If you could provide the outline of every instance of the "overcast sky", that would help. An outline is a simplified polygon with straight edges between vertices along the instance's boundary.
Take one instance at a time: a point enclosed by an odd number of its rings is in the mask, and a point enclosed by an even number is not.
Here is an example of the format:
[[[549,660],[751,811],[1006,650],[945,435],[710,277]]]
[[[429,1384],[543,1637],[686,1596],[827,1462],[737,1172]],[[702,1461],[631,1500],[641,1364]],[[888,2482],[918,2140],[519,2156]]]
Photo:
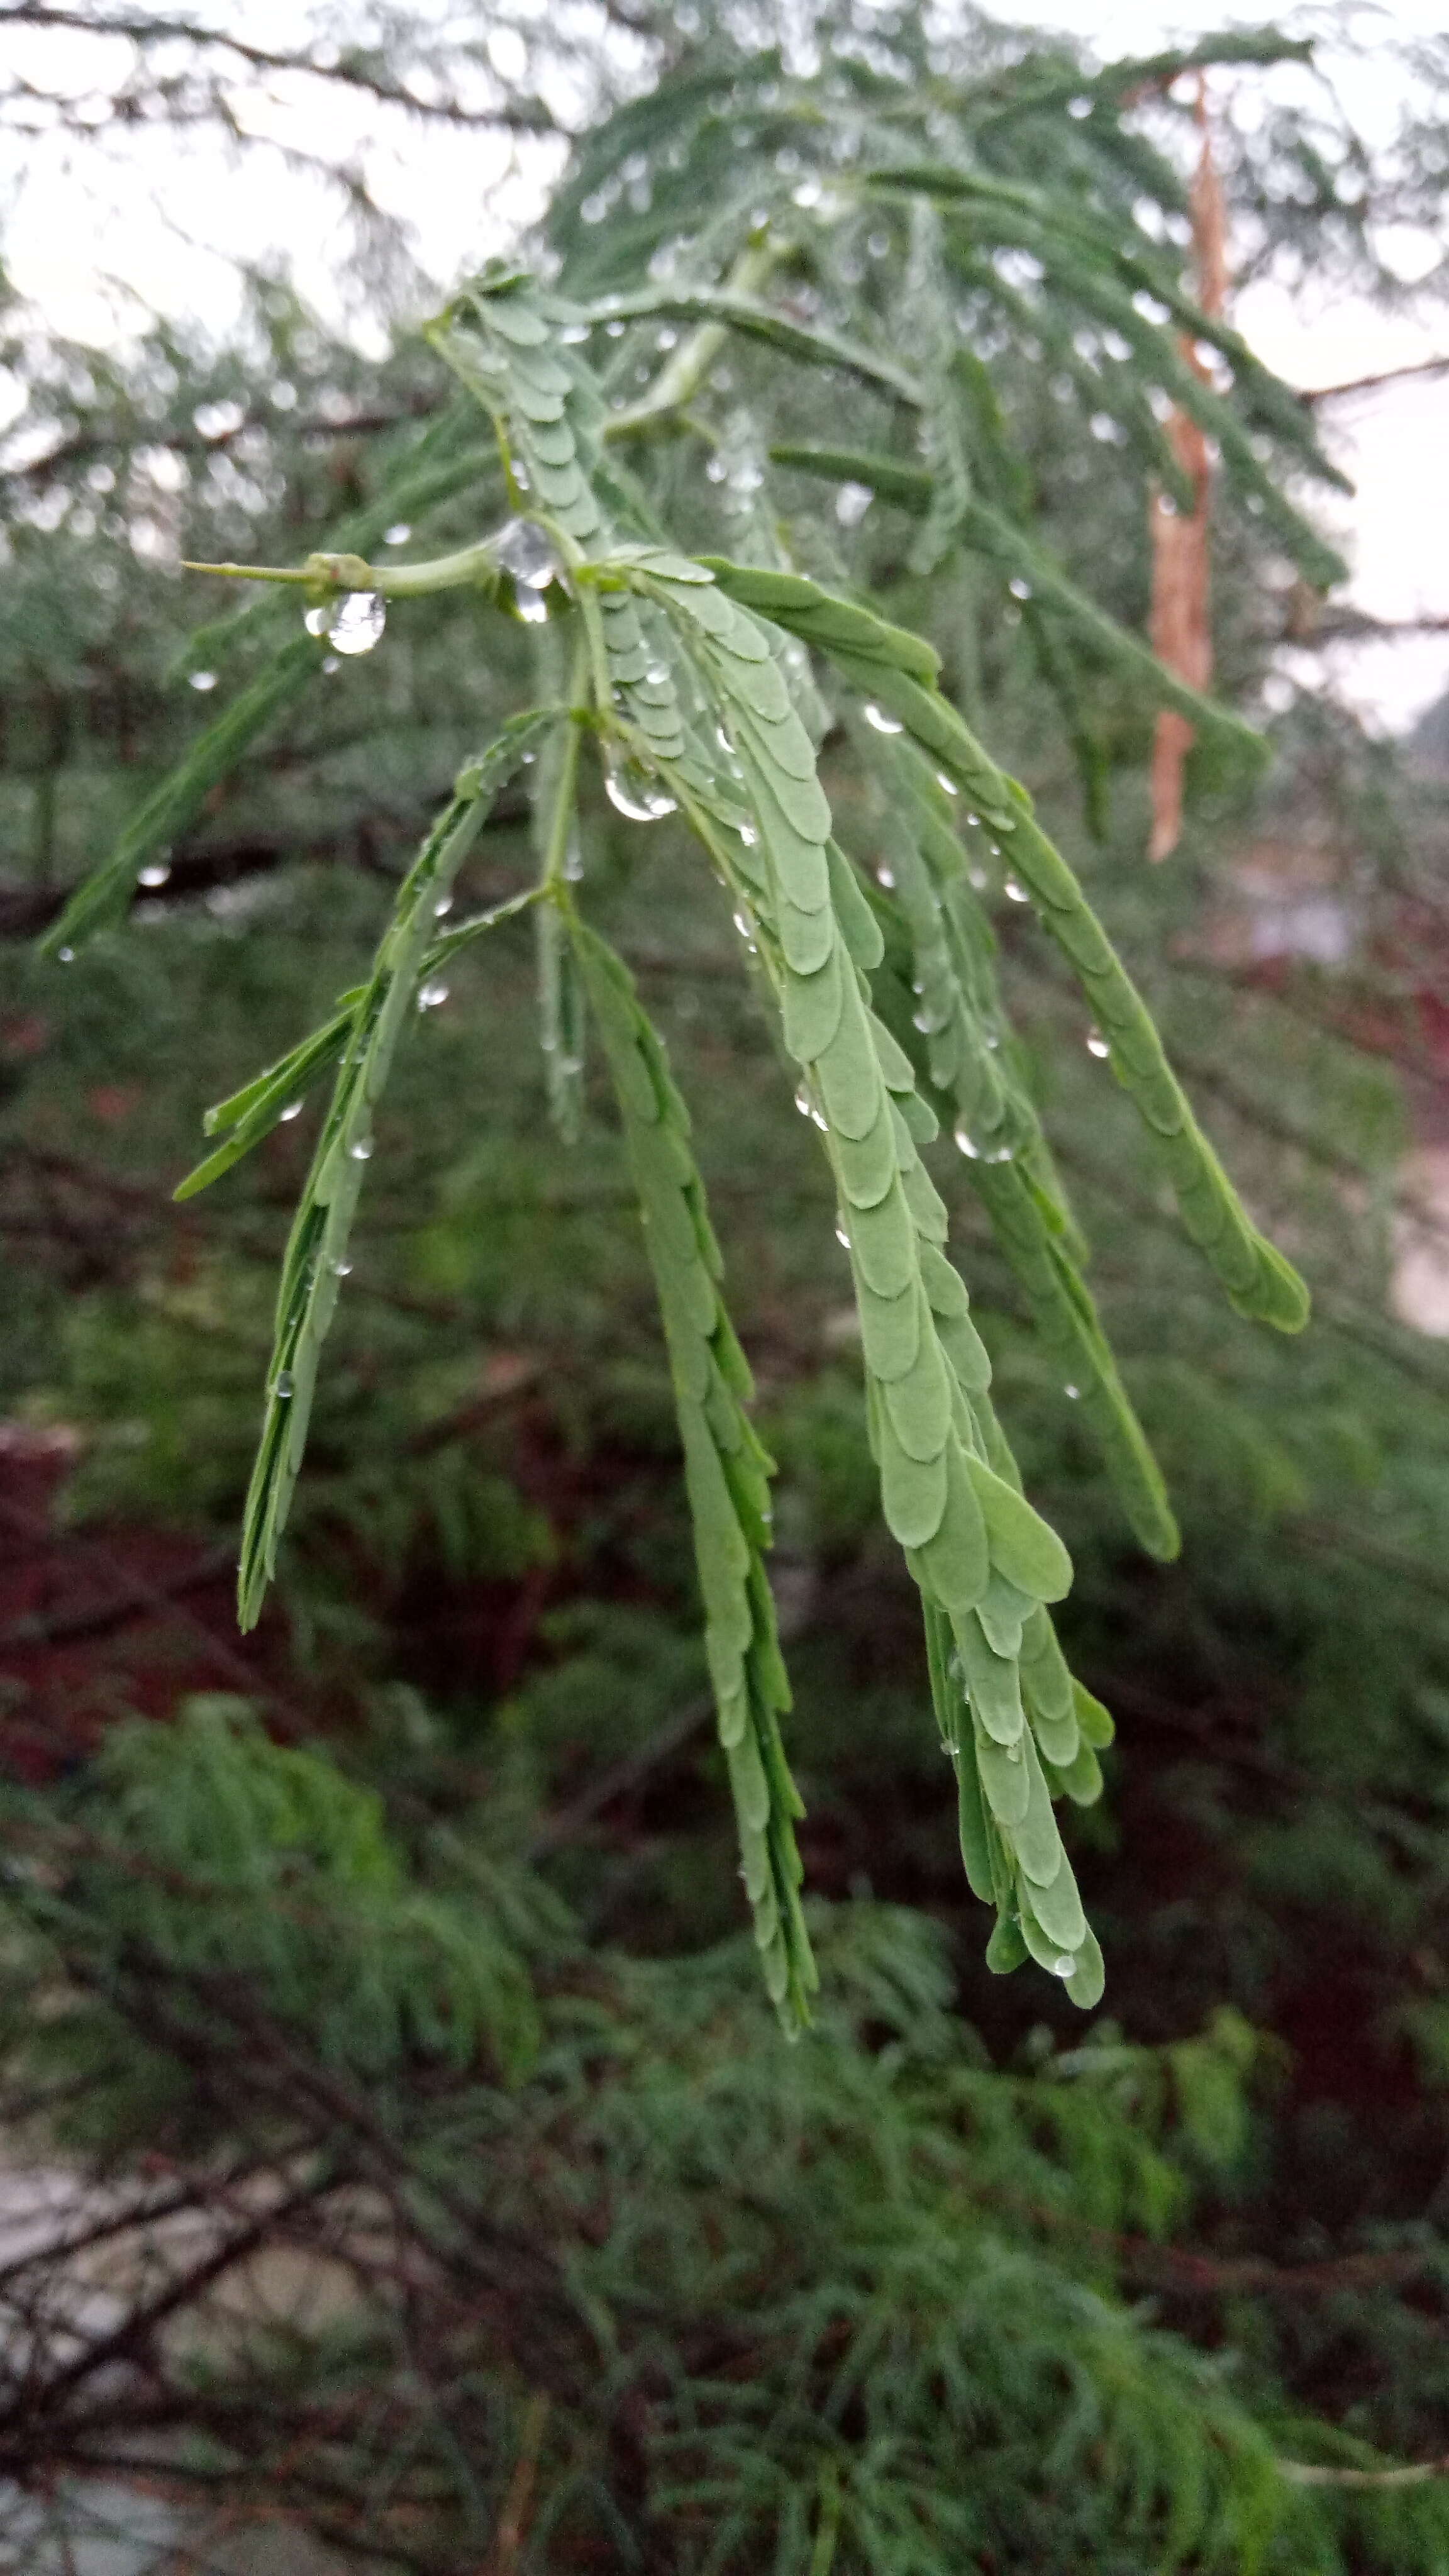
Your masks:
[[[83,173],[42,147],[8,177],[7,255],[16,285],[45,305],[59,327],[83,337],[114,335],[130,289],[153,306],[220,317],[229,291],[209,243],[260,253],[284,243],[306,287],[321,295],[339,254],[339,235],[302,186],[257,161],[231,172],[215,144],[174,155],[160,204],[155,201],[156,138],[146,138],[130,157],[97,149]],[[1355,566],[1353,598],[1384,619],[1449,613],[1449,509],[1445,502],[1445,460],[1449,453],[1449,372],[1327,406],[1321,425],[1358,488],[1354,501],[1335,506],[1337,530]],[[443,284],[537,208],[554,159],[547,146],[510,178],[500,149],[477,137],[402,126],[397,119],[384,150],[368,140],[376,120],[351,100],[308,83],[306,100],[271,111],[278,133],[322,130],[328,154],[366,148],[376,192],[413,227],[423,265]],[[1313,388],[1449,352],[1449,307],[1428,316],[1388,316],[1352,301],[1308,300],[1257,289],[1241,298],[1235,317],[1268,362],[1294,384]],[[1449,636],[1343,650],[1334,677],[1354,701],[1387,725],[1403,724],[1449,685]],[[1149,50],[1175,37],[1260,21],[1267,10],[1159,9],[1149,0],[1045,0],[1040,17],[1088,39],[1101,58]],[[1371,138],[1391,130],[1404,80],[1383,39],[1443,31],[1447,0],[1393,0],[1392,6],[1358,12],[1359,50],[1344,71],[1355,118]],[[105,77],[96,39],[8,31],[3,40],[14,67],[28,44],[45,47],[44,70],[85,88]],[[306,14],[291,0],[230,0],[214,21],[241,26],[256,43],[302,41]],[[507,36],[500,36],[498,71],[508,76]],[[1403,244],[1405,272],[1412,275],[1416,245]]]

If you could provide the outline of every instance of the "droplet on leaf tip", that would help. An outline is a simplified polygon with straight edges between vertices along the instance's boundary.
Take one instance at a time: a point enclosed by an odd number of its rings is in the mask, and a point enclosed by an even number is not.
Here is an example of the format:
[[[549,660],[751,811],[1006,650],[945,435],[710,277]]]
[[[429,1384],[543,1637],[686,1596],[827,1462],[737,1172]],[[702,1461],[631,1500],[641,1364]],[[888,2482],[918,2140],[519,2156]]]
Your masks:
[[[1110,1055],[1110,1044],[1094,1026],[1089,1032],[1086,1041],[1087,1050],[1094,1058],[1105,1059]]]
[[[419,988],[416,1007],[423,1012],[439,1007],[448,999],[450,987],[441,981],[428,981]]]

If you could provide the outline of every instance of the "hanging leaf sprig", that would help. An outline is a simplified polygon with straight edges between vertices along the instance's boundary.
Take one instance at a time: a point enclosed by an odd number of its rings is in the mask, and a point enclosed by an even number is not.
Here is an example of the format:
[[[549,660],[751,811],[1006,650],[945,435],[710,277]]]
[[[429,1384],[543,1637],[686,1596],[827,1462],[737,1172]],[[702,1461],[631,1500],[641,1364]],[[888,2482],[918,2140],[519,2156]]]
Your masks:
[[[596,760],[611,804],[641,828],[673,814],[722,880],[831,1175],[859,1313],[867,1419],[885,1517],[921,1594],[935,1719],[953,1766],[966,1873],[996,1915],[990,1965],[1037,1961],[1085,2008],[1102,1994],[1103,1966],[1058,1829],[1058,1802],[1096,1798],[1112,1720],[1069,1673],[1051,1620],[1073,1577],[1065,1546],[1023,1491],[927,1157],[946,1128],[1144,1546],[1165,1557],[1178,1545],[1168,1498],[1084,1280],[1085,1247],[1019,1068],[994,963],[997,895],[1029,907],[1082,984],[1100,1051],[1138,1112],[1191,1238],[1241,1314],[1294,1331],[1308,1313],[1303,1283],[1247,1216],[1168,1063],[1152,1020],[1064,857],[957,708],[935,646],[848,575],[822,582],[768,477],[833,482],[845,529],[878,501],[907,514],[911,596],[969,556],[1029,599],[1070,707],[1094,659],[1249,765],[1261,755],[1250,731],[1165,669],[1046,553],[985,349],[1028,310],[1042,351],[1067,343],[1154,473],[1170,473],[1148,389],[1193,411],[1233,483],[1314,579],[1334,560],[1282,490],[1282,471],[1329,476],[1302,411],[1221,322],[1194,310],[1169,238],[1142,223],[1144,187],[1175,215],[1183,194],[1170,160],[1127,132],[1106,74],[1081,117],[1051,86],[939,98],[919,133],[882,83],[774,88],[772,131],[790,133],[790,180],[720,192],[706,219],[684,220],[694,156],[718,172],[720,104],[706,81],[593,137],[553,210],[554,284],[502,263],[460,292],[427,333],[486,440],[447,418],[438,496],[505,494],[505,524],[434,559],[379,567],[346,542],[293,568],[215,567],[301,591],[306,620],[160,788],[56,932],[66,947],[123,908],[141,853],[180,821],[317,668],[321,640],[365,650],[391,607],[451,587],[535,631],[544,684],[462,773],[399,891],[370,973],[311,1035],[209,1114],[215,1145],[181,1194],[214,1182],[330,1069],[334,1085],[287,1249],[241,1558],[242,1619],[258,1616],[302,1463],[316,1372],[395,1050],[442,959],[521,910],[536,916],[550,1103],[567,1133],[585,1111],[584,1020],[598,1036],[638,1193],[673,1381],[719,1727],[764,1978],[787,2030],[804,2024],[814,1983],[782,1727],[790,1702],[767,1575],[771,1466],[749,1419],[750,1373],[729,1320],[686,1108],[627,968],[585,916],[579,785]],[[535,811],[536,878],[506,905],[441,930],[452,882],[501,785],[525,770]],[[643,227],[632,275],[598,260],[586,209],[643,157],[671,221]],[[883,863],[858,867],[819,772],[827,728],[831,768],[850,780]],[[795,390],[809,378],[849,398],[849,434],[838,444],[800,438]],[[1208,341],[1234,373],[1230,386],[1183,366],[1181,333]],[[1120,329],[1121,384],[1082,354],[1088,330]],[[903,357],[888,331],[892,259],[911,321]],[[1067,176],[1053,188],[1041,139],[1054,117]]]

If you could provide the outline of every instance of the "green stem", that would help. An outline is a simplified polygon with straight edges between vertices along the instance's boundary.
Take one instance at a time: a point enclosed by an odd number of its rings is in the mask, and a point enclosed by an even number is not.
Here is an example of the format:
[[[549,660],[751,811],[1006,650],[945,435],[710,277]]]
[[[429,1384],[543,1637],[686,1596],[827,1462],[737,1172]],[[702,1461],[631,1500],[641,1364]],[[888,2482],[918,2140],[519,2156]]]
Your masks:
[[[602,430],[606,442],[657,431],[679,416],[701,387],[729,339],[729,326],[719,321],[698,325],[670,358],[652,387],[638,402],[608,416]],[[776,237],[763,236],[752,241],[736,261],[725,283],[730,293],[757,294],[790,253],[793,245]]]
[[[183,563],[182,569],[228,578],[301,586],[315,592],[368,590],[390,598],[419,596],[454,587],[498,582],[500,571],[489,541],[485,540],[446,556],[417,564],[378,566],[352,554],[314,555],[304,567],[285,568],[231,563]]]

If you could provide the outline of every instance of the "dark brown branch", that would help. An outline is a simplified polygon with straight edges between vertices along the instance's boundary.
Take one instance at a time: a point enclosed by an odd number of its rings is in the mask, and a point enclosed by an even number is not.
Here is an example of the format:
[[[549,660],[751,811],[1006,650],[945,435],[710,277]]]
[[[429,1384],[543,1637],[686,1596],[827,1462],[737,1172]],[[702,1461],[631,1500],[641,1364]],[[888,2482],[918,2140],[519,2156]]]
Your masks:
[[[126,39],[142,49],[152,44],[181,41],[201,52],[226,52],[253,71],[301,75],[356,89],[381,102],[431,121],[476,130],[500,130],[517,134],[555,134],[564,131],[542,100],[473,110],[454,97],[431,102],[390,79],[363,60],[344,55],[334,64],[304,52],[286,52],[258,46],[229,31],[208,28],[181,18],[99,15],[43,4],[43,0],[12,0],[0,12],[0,26],[15,25]]]
[[[1404,380],[1449,371],[1449,354],[1388,369],[1325,387],[1299,390],[1298,398],[1305,406],[1352,395]]]

